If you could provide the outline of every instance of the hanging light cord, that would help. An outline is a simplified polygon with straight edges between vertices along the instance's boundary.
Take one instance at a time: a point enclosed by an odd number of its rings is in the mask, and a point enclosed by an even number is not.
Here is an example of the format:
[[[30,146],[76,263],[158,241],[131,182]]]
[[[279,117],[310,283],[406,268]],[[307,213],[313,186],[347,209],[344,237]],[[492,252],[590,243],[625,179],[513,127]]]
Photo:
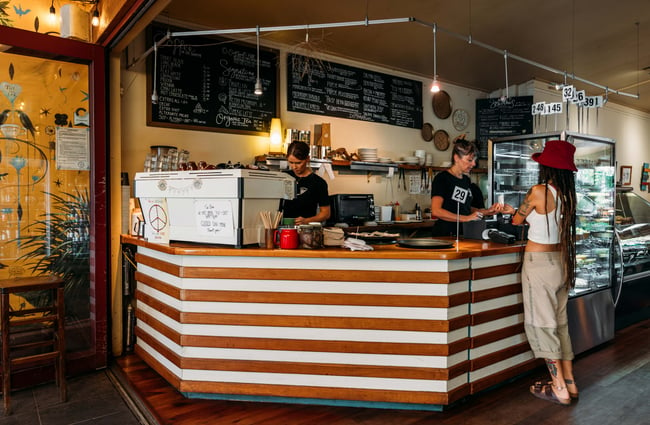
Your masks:
[[[157,54],[158,46],[155,42],[154,45],[154,62],[153,73],[154,71],[153,80],[153,90],[151,98],[151,102],[154,104],[157,104],[158,100],[157,90],[156,86],[157,78]]]
[[[261,81],[259,67],[260,69],[260,52],[259,54],[260,46],[259,40],[260,34],[260,28],[258,25],[256,28],[256,37],[257,59],[256,64],[257,76],[254,89],[254,94],[260,97],[263,93],[263,90]]]
[[[469,0],[468,13],[468,43],[470,44],[473,42],[471,41],[472,35],[472,2],[473,1]]]
[[[504,55],[505,75],[505,93],[506,99],[509,98],[509,91],[508,72],[508,54],[507,50],[504,50]]]
[[[639,90],[639,75],[641,72],[641,65],[639,61],[639,22],[635,22],[636,28],[636,93],[637,97],[641,97],[641,93]]]
[[[434,78],[437,78],[437,43],[436,39],[437,29],[437,25],[435,22],[433,25],[433,33],[434,43],[433,47],[434,61]]]
[[[260,41],[259,43],[260,31],[259,26],[256,27],[256,28],[257,54],[257,78],[259,81],[260,75],[259,71],[260,53],[259,51],[260,47]]]

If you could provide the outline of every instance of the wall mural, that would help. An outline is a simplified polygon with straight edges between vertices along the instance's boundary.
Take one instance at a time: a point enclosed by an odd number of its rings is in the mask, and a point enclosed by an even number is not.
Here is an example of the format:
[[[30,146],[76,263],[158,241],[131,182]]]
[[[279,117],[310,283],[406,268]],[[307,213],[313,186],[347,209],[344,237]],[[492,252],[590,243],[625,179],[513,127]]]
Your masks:
[[[54,273],[66,279],[66,309],[68,314],[80,318],[89,315],[89,211],[90,147],[88,105],[88,66],[3,53],[0,58],[0,278]],[[38,299],[29,299],[30,304],[37,305]]]
[[[88,14],[88,20],[90,20],[90,14],[94,9],[97,0],[67,0],[65,2],[46,0],[0,0],[0,25],[53,35],[60,35],[60,19],[61,7],[67,3]],[[50,15],[50,7],[54,7],[55,15]]]

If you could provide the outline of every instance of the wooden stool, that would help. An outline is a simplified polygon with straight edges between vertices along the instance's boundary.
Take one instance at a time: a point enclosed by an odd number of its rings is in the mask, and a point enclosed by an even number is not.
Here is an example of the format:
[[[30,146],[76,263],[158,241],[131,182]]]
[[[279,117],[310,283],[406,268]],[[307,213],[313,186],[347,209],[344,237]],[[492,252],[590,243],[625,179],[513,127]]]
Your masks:
[[[11,376],[15,369],[37,366],[53,362],[55,366],[55,374],[61,401],[67,401],[67,392],[65,380],[65,343],[64,326],[65,322],[64,303],[64,280],[53,276],[36,276],[30,277],[0,280],[0,331],[2,335],[2,388],[4,400],[4,412],[6,416],[11,413],[10,397],[11,389]],[[10,294],[48,290],[52,292],[52,302],[49,306],[12,311],[10,304]],[[53,329],[52,337],[42,341],[10,344],[10,331],[26,325],[39,325]],[[11,321],[12,316],[17,319]],[[46,352],[42,352],[45,347]]]

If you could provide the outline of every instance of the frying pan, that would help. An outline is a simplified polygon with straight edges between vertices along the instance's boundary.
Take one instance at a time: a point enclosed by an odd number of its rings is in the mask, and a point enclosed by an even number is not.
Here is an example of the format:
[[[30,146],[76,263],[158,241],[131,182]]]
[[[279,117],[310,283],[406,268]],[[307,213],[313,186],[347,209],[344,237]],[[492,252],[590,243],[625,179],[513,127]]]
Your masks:
[[[404,239],[399,239],[397,242],[399,246],[407,248],[426,249],[440,249],[453,248],[455,242],[451,241],[434,239],[426,238],[408,238]]]

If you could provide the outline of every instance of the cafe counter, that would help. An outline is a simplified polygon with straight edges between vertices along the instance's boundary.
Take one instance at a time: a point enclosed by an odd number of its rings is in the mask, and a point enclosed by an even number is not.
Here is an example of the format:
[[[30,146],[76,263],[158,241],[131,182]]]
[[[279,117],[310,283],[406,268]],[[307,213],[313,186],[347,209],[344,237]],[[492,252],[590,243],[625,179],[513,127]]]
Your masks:
[[[169,245],[154,244],[136,237],[122,236],[122,243],[137,247],[136,353],[186,397],[437,410],[540,365],[533,359],[524,332],[519,267],[524,244],[507,245],[463,239],[453,248],[433,250],[403,248],[396,245],[375,246],[374,251],[351,251],[342,248],[271,250],[256,247],[240,249],[221,246],[173,242]]]

